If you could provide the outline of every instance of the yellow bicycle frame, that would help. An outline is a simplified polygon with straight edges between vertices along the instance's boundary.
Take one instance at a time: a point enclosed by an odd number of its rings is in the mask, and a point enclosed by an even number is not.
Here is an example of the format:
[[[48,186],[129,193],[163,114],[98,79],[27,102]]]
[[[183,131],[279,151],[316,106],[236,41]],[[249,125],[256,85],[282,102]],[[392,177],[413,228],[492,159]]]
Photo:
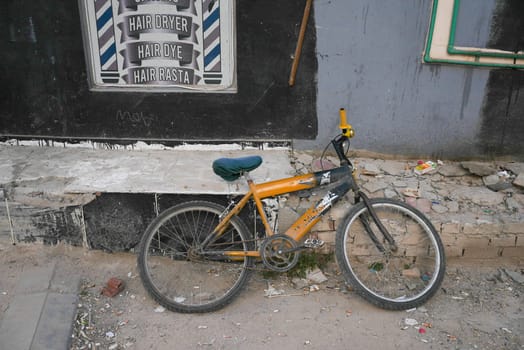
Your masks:
[[[213,233],[218,238],[226,229],[232,217],[239,214],[251,198],[253,198],[262,221],[266,232],[266,236],[270,236],[274,235],[263,208],[262,199],[313,188],[339,182],[341,183],[335,188],[327,193],[321,200],[311,207],[289,227],[285,234],[296,241],[300,241],[321,218],[322,214],[328,210],[336,201],[351,189],[356,189],[353,179],[350,166],[342,166],[334,169],[267,182],[260,184],[255,184],[252,179],[246,176],[249,187],[249,191],[242,198],[227,214],[216,227]],[[259,257],[260,253],[257,251],[228,251],[223,254],[227,256],[248,256]]]

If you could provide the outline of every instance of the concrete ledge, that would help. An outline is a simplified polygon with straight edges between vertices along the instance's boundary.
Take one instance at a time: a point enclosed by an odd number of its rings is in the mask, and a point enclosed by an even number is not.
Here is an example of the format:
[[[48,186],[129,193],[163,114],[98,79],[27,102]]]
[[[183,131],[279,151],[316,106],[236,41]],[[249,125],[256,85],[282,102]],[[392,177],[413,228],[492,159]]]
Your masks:
[[[212,160],[223,157],[240,157],[250,155],[261,155],[264,160],[263,165],[251,173],[255,181],[268,181],[292,175],[294,171],[289,162],[289,148],[266,149],[245,149],[163,150],[143,150],[139,151],[86,149],[49,147],[32,147],[0,145],[0,159],[3,163],[0,167],[0,183],[13,201],[38,207],[34,203],[38,201],[47,201],[39,207],[63,207],[63,201],[71,200],[65,205],[82,205],[94,198],[84,196],[101,192],[120,193],[136,193],[221,194],[245,192],[246,188],[244,181],[226,182],[212,172]]]
[[[178,202],[208,196],[224,201],[228,195],[244,193],[246,189],[244,181],[228,183],[212,173],[211,164],[215,158],[258,154],[263,156],[265,162],[252,175],[256,181],[267,181],[316,170],[317,161],[314,155],[303,153],[290,154],[288,149],[211,150],[201,151],[150,150],[144,151],[74,149],[46,147],[18,147],[1,145],[0,181],[4,190],[0,203],[0,235],[8,237],[12,233],[15,240],[27,242],[38,240],[53,244],[60,241],[107,250],[130,250],[136,245],[147,225],[159,212]],[[482,177],[472,174],[458,163],[450,163],[431,173],[416,176],[413,171],[417,162],[406,160],[360,159],[355,160],[359,169],[358,175],[361,186],[372,197],[397,198],[411,203],[427,215],[439,231],[449,257],[495,259],[507,256],[518,257],[524,244],[524,190],[518,184],[497,193],[487,188]],[[320,189],[307,194],[291,194],[281,201],[280,224],[286,228],[324,194]],[[325,251],[332,249],[335,239],[335,230],[351,207],[350,195],[314,226],[312,234],[327,242]],[[518,172],[524,169],[524,164],[477,164],[476,168],[493,169],[508,168]],[[10,208],[11,222],[6,218]],[[416,193],[415,199],[408,193]],[[328,157],[335,165],[335,159]]]

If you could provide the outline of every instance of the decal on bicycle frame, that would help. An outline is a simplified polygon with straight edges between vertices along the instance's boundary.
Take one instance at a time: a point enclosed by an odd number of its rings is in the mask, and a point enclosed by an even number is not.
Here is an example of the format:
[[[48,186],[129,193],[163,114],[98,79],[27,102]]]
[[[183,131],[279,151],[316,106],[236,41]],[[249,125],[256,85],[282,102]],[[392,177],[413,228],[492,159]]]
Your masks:
[[[309,214],[304,217],[304,224],[308,225],[312,222],[317,219],[327,211],[329,210],[333,203],[340,196],[333,192],[329,191],[322,199],[318,201],[314,208],[310,209]],[[298,227],[294,229],[298,230]]]
[[[320,185],[323,185],[331,183],[331,172],[326,172],[328,173],[323,173],[320,180]]]
[[[342,184],[331,190],[327,192],[325,196],[316,204],[315,209],[320,213],[317,215],[322,215],[336,202],[349,191],[350,187],[348,183],[342,183]]]
[[[315,209],[319,210],[319,215],[323,214],[324,212],[330,208],[332,204],[339,196],[339,195],[333,192],[329,191],[317,204]]]
[[[333,169],[316,172],[314,174],[317,184],[321,186],[331,184],[336,182],[342,180],[346,179],[349,173],[348,167],[339,167]]]

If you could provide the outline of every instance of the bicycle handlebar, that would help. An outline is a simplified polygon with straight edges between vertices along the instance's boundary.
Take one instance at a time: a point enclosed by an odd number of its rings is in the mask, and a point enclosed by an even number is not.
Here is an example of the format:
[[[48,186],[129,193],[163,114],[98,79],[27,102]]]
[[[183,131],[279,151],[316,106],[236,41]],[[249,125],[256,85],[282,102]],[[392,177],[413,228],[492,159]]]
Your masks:
[[[354,135],[354,131],[351,125],[347,123],[347,119],[346,112],[344,108],[340,108],[339,112],[340,118],[340,124],[339,126],[341,130],[343,135],[351,139]]]
[[[344,108],[340,108],[339,112],[340,118],[340,124],[339,126],[342,132],[341,134],[334,138],[331,142],[335,150],[340,161],[340,165],[349,165],[353,167],[352,163],[347,157],[344,151],[344,145],[347,141],[349,146],[349,139],[354,136],[354,131],[351,125],[347,123],[347,119],[346,112]]]

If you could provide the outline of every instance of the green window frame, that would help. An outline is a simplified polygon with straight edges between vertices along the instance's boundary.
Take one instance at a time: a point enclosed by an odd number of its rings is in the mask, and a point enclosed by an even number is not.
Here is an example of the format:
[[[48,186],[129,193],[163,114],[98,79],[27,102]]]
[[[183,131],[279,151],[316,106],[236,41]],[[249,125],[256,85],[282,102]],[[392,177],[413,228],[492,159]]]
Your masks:
[[[470,47],[460,47],[455,45],[455,38],[460,4],[460,0],[434,0],[433,5],[430,24],[427,39],[426,47],[423,58],[424,63],[434,63],[455,64],[482,67],[507,68],[524,69],[524,51],[514,52],[494,49]]]

